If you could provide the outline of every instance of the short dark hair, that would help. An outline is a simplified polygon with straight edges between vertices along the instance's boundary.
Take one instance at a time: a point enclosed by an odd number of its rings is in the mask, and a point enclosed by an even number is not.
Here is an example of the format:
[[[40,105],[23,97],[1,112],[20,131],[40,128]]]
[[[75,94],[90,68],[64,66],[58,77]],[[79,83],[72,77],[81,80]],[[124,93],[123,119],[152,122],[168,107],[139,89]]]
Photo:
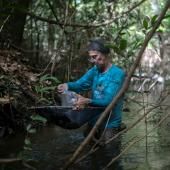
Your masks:
[[[109,54],[110,52],[110,51],[109,47],[108,47],[104,45],[104,41],[100,39],[96,39],[94,40],[90,40],[88,46],[87,47],[87,51],[98,51],[102,53],[103,54]]]

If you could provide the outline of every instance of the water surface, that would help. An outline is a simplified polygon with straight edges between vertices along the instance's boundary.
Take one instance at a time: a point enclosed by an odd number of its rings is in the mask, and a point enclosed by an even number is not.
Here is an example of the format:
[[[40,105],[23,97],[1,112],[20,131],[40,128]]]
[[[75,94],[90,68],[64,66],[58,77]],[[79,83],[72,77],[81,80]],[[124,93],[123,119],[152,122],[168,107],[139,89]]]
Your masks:
[[[72,130],[67,130],[60,128],[56,126],[48,126],[39,130],[36,134],[31,137],[32,147],[32,151],[23,151],[22,154],[25,159],[33,159],[29,164],[34,167],[38,170],[57,170],[64,166],[69,157],[84,139],[82,132],[82,129]],[[110,169],[121,170],[170,170],[170,118],[167,118],[159,128],[156,128],[142,140],[131,147],[128,150],[123,156],[114,163]],[[143,136],[151,130],[158,123],[161,118],[169,112],[168,110],[163,110],[163,108],[159,108],[153,111],[147,118],[146,120],[142,121],[136,126],[134,128],[123,135],[115,142],[113,142],[109,145],[99,150],[94,154],[88,157],[74,167],[69,169],[77,170],[81,169],[84,170],[88,169],[93,170],[99,170],[105,167],[110,160],[115,156],[119,154],[121,150],[122,150],[128,146],[129,142],[133,141],[134,138]],[[22,132],[0,140],[0,158],[9,157],[17,157],[21,153],[24,141],[24,135]],[[145,112],[139,111],[140,107],[137,103],[129,104],[130,112],[123,112],[123,120],[128,127],[139,118]],[[12,163],[7,165],[0,165],[0,168],[4,170],[25,170],[30,169],[19,163]],[[145,101],[153,101],[154,97],[152,95],[152,99],[148,96],[144,95]],[[141,102],[143,101],[140,94],[135,100]],[[167,99],[163,104],[168,104],[169,100]]]

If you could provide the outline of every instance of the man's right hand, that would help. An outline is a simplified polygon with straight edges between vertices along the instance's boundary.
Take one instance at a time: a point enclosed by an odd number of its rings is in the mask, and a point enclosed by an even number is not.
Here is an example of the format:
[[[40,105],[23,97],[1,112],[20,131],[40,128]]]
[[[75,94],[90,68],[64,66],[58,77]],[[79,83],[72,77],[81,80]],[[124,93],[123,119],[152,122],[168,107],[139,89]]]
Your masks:
[[[59,84],[57,88],[57,91],[60,93],[62,93],[66,90],[68,90],[68,86],[65,82],[64,84]]]

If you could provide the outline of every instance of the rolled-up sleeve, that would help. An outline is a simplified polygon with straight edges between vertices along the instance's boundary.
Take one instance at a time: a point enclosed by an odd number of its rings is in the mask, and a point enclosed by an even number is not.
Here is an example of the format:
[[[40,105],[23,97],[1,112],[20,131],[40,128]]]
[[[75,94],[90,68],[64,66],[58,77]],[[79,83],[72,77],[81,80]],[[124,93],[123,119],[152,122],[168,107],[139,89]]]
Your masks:
[[[89,90],[92,88],[93,79],[95,72],[94,66],[93,68],[92,68],[79,79],[77,81],[73,82],[69,82],[67,83],[68,87],[68,89],[73,91],[78,92]]]

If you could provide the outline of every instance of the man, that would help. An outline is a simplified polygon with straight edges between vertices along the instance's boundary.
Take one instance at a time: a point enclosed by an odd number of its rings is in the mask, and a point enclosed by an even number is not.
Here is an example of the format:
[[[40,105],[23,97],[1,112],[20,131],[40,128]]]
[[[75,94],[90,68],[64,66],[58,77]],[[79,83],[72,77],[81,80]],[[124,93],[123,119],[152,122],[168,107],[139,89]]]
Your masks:
[[[95,65],[90,69],[78,80],[74,82],[70,82],[58,85],[58,92],[62,93],[65,90],[69,90],[74,91],[78,93],[84,91],[91,90],[92,94],[91,93],[91,98],[86,98],[82,96],[79,96],[77,101],[74,106],[78,108],[85,104],[105,107],[110,104],[114,97],[115,97],[122,86],[125,76],[125,72],[121,69],[111,63],[111,59],[109,55],[110,49],[104,45],[104,43],[100,40],[91,40],[87,48],[87,51],[89,55],[89,61]],[[123,101],[122,97],[116,104],[112,111],[108,117],[101,126],[95,136],[98,139],[105,130],[104,136],[106,140],[111,137],[120,130],[121,124],[122,113]],[[94,117],[89,123],[88,121],[88,128],[87,126],[86,134],[88,133],[97,121],[98,117]]]

